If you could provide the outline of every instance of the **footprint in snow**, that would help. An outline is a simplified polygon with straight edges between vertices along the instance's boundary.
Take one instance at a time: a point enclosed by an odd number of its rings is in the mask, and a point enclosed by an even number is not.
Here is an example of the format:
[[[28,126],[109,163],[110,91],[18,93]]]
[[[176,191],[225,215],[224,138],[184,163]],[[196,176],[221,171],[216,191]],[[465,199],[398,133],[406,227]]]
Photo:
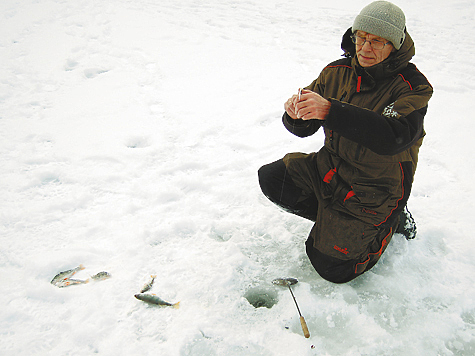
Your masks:
[[[134,136],[136,137],[131,137],[127,140],[125,144],[127,148],[145,148],[150,146],[151,145],[148,138],[147,137],[139,136]]]
[[[91,79],[95,78],[99,75],[108,72],[109,70],[98,68],[89,68],[84,70],[84,74],[86,78]]]

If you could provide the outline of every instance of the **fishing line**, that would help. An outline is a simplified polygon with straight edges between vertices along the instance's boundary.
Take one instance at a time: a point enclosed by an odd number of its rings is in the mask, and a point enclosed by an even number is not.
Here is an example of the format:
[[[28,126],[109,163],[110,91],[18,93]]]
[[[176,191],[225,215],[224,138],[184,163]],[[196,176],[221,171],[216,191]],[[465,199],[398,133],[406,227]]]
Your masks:
[[[282,185],[281,192],[280,196],[279,201],[282,202],[282,198],[284,190],[285,183],[285,179],[287,174],[287,167],[285,167],[283,179]],[[295,125],[295,121],[296,120],[292,119],[292,128],[291,133],[294,134]],[[301,98],[301,94],[302,90],[303,89],[299,88],[298,92],[298,96],[299,102]]]

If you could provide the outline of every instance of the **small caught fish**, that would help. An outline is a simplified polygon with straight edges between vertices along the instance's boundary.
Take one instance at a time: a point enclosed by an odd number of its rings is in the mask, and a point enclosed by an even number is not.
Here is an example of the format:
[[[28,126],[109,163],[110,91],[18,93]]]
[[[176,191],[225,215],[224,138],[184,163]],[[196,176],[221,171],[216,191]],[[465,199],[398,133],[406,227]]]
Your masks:
[[[83,284],[87,284],[89,281],[89,279],[85,280],[73,279],[68,278],[66,279],[58,282],[54,285],[56,286],[60,288],[61,288],[73,285]]]
[[[180,302],[175,303],[173,304],[165,301],[160,298],[154,294],[140,293],[139,294],[135,294],[135,297],[140,300],[148,303],[153,304],[165,306],[172,306],[176,309],[180,308],[179,307]]]
[[[111,278],[111,274],[107,272],[103,271],[91,276],[92,281],[93,280],[96,281],[100,281]]]
[[[143,286],[141,290],[140,289],[140,293],[143,293],[149,291],[151,289],[153,284],[156,277],[156,275],[151,275],[151,280]]]
[[[84,269],[85,268],[82,264],[77,267],[73,269],[65,271],[59,273],[52,279],[50,283],[56,286],[60,287],[64,287],[75,284],[81,284],[76,281],[80,281],[78,280],[72,280],[73,282],[72,283],[68,282],[69,278],[71,277],[77,272]],[[83,283],[87,283],[86,281],[82,281]]]

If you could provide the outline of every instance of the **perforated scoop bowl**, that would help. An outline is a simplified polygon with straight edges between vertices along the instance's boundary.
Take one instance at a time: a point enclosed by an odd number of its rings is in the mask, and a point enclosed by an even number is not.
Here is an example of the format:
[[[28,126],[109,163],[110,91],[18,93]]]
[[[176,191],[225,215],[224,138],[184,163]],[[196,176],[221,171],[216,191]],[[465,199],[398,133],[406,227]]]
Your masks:
[[[294,278],[278,278],[276,279],[275,279],[271,282],[275,285],[282,286],[286,287],[287,286],[293,285],[298,283],[298,280]]]

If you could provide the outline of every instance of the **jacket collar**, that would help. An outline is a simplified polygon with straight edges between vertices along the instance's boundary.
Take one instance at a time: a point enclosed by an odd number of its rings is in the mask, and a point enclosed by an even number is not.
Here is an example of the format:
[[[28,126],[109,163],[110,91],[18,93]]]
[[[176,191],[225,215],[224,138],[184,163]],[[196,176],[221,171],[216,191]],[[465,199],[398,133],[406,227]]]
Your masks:
[[[366,68],[360,66],[356,57],[356,52],[355,45],[352,43],[351,38],[352,32],[350,27],[343,36],[341,46],[345,53],[344,56],[352,58],[352,65],[357,75],[362,77],[362,82],[365,87],[373,87],[376,81],[388,77],[394,76],[407,66],[409,62],[415,54],[415,48],[414,43],[410,35],[406,32],[405,41],[399,50],[393,53],[386,59],[382,62],[376,65]]]

